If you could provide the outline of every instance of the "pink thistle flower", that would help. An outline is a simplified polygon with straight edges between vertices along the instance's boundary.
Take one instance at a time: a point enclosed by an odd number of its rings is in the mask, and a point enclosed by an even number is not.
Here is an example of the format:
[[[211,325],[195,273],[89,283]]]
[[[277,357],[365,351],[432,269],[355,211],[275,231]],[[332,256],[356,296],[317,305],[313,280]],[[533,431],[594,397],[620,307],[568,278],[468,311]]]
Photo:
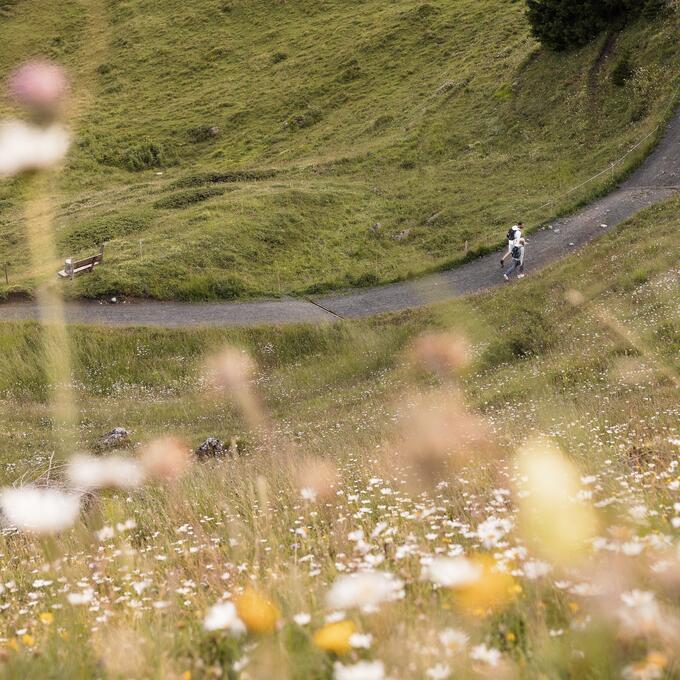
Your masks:
[[[8,90],[11,98],[20,105],[41,110],[53,109],[65,96],[69,87],[65,71],[59,66],[51,62],[37,60],[25,63],[11,74],[8,81]]]

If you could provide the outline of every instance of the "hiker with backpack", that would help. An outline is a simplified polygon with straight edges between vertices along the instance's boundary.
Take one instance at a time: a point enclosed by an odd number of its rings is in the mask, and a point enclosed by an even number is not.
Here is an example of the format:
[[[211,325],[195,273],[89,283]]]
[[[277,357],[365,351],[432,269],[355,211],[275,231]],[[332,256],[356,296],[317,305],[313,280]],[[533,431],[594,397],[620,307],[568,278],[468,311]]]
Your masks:
[[[503,274],[504,279],[507,283],[510,279],[510,275],[516,270],[518,270],[517,278],[519,279],[524,278],[524,258],[526,242],[524,238],[520,237],[512,248],[511,253],[510,253],[513,260],[512,264],[508,271]]]
[[[511,227],[507,234],[508,246],[508,251],[501,259],[501,268],[504,268],[505,264],[505,260],[512,256],[512,250],[518,240],[523,237],[524,223],[519,221],[519,223]]]

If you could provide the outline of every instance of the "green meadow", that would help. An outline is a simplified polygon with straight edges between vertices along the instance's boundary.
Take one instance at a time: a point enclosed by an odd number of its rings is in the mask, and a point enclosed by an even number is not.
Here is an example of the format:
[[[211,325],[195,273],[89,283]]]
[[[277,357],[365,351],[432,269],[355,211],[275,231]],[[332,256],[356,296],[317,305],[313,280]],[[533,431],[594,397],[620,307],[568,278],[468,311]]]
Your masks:
[[[610,173],[563,199],[561,194],[605,168],[667,119],[680,72],[677,13],[638,22],[575,53],[555,55],[540,49],[530,35],[522,3],[487,0],[365,2],[325,1],[206,0],[199,3],[24,0],[7,4],[0,16],[0,73],[29,56],[46,55],[68,65],[73,83],[72,121],[75,138],[55,199],[59,256],[87,256],[106,243],[106,266],[64,288],[68,297],[117,295],[188,300],[307,294],[397,280],[450,266],[500,244],[508,224],[521,219],[534,226],[606,190],[640,160],[655,141],[654,135]],[[22,224],[22,181],[0,188],[0,259],[10,263],[10,280],[2,292],[32,292],[33,283]]]

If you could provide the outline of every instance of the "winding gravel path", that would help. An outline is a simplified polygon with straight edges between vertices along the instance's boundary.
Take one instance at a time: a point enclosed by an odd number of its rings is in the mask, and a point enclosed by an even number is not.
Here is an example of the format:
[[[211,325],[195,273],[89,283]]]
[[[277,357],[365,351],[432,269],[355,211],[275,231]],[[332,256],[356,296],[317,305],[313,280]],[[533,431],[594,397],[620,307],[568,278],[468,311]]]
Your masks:
[[[499,255],[494,253],[448,271],[425,276],[415,280],[353,291],[309,300],[289,298],[238,303],[186,303],[143,301],[132,301],[121,304],[82,301],[66,303],[67,320],[72,323],[129,326],[179,327],[188,326],[242,326],[268,324],[311,323],[348,318],[361,318],[389,312],[396,312],[477,292],[503,284],[499,266]],[[660,143],[633,175],[613,192],[572,215],[554,222],[553,229],[536,232],[530,237],[529,264],[531,272],[557,260],[621,223],[643,209],[666,200],[680,189],[680,111],[669,125]],[[0,321],[37,319],[40,311],[33,302],[0,305]]]

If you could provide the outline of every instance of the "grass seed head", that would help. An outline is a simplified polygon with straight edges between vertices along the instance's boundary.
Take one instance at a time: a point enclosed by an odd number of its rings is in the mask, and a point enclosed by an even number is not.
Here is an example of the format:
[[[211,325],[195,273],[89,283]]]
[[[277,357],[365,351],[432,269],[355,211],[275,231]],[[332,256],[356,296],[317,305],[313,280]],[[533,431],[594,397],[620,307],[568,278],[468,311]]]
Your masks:
[[[181,440],[173,437],[163,437],[151,441],[144,449],[141,455],[140,460],[142,466],[150,478],[162,481],[169,481],[181,478],[187,471],[191,464],[191,460],[188,448]]]
[[[463,336],[453,333],[431,333],[423,335],[416,340],[411,347],[408,356],[413,364],[422,368],[443,378],[449,377],[457,374],[468,366],[471,360],[471,350],[468,342]]]

